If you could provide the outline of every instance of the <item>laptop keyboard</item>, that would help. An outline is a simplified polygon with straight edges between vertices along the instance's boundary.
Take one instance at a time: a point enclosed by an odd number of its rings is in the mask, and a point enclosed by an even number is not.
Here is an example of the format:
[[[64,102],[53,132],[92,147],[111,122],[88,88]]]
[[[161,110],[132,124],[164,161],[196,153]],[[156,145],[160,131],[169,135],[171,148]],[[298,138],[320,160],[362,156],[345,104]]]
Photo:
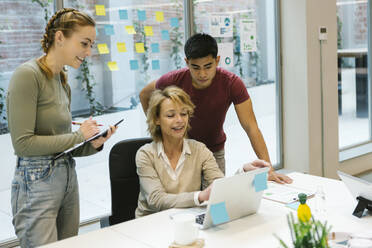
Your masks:
[[[195,219],[196,223],[197,223],[201,225],[203,225],[204,220],[205,216],[205,213],[201,214],[196,216],[196,221]]]

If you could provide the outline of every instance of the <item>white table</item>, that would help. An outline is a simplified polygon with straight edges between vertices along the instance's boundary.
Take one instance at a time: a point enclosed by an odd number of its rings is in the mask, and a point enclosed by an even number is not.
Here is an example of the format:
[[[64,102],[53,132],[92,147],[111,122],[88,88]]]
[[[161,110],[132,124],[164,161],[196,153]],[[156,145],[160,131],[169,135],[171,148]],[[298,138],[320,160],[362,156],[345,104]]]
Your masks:
[[[200,237],[204,238],[206,243],[205,247],[278,247],[279,244],[275,234],[289,243],[290,241],[290,235],[287,223],[286,215],[290,212],[296,213],[282,204],[263,199],[260,207],[257,213],[207,230],[200,231]],[[106,247],[115,247],[120,244],[123,247],[167,247],[172,242],[173,236],[172,222],[168,215],[183,210],[177,209],[171,209],[159,213],[123,223],[110,227],[49,245],[48,247],[72,247],[70,246],[82,247],[86,246],[93,247],[102,247],[102,243]],[[356,202],[341,181],[296,173],[292,173],[288,175],[294,179],[294,185],[303,188],[314,189],[319,185],[323,186],[326,195],[327,221],[333,226],[332,231],[356,232],[370,229],[372,225],[372,216],[364,217],[360,219],[352,215]],[[309,199],[308,203],[311,208],[314,204],[314,199]]]
[[[130,247],[143,248],[147,248],[151,247],[143,243],[135,240],[120,233],[116,232],[109,228],[105,228],[98,230],[94,231],[81,235],[50,244],[42,247],[65,248],[75,247],[82,248],[90,248],[94,247],[99,248],[107,248],[112,247],[123,248]]]

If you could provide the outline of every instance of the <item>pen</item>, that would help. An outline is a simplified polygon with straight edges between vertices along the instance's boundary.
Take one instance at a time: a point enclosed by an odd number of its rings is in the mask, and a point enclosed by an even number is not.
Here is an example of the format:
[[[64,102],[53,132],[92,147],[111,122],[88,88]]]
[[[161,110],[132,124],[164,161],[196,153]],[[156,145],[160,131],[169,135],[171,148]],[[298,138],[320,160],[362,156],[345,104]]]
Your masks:
[[[79,122],[72,121],[72,124],[75,125],[83,125],[81,124],[83,123]],[[104,126],[101,124],[97,124],[97,126]]]

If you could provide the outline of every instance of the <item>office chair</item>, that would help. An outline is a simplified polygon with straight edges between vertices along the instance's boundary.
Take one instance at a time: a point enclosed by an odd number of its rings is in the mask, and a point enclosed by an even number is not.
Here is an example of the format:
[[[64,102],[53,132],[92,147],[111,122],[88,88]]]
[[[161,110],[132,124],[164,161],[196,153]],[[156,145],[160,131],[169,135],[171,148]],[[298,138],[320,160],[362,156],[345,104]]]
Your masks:
[[[109,155],[109,167],[111,191],[111,204],[112,212],[108,219],[101,219],[101,227],[112,225],[127,221],[135,218],[135,211],[137,207],[140,187],[139,186],[139,180],[136,169],[135,157],[138,149],[145,144],[152,142],[152,138],[136,138],[121,141],[115,144],[112,148]]]

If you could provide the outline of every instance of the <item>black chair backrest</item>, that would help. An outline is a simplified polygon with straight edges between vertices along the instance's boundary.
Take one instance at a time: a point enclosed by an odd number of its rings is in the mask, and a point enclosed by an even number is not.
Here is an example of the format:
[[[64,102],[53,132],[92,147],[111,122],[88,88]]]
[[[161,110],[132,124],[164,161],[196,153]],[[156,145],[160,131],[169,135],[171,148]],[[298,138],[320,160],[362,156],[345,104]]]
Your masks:
[[[152,142],[152,138],[138,138],[136,139],[130,139],[121,141],[115,144],[110,151],[109,160],[110,181],[111,187],[111,192],[112,214],[109,218],[109,224],[112,225],[133,219],[135,218],[135,210],[138,204],[139,189],[139,179],[136,170],[135,156],[138,149],[145,144]]]

